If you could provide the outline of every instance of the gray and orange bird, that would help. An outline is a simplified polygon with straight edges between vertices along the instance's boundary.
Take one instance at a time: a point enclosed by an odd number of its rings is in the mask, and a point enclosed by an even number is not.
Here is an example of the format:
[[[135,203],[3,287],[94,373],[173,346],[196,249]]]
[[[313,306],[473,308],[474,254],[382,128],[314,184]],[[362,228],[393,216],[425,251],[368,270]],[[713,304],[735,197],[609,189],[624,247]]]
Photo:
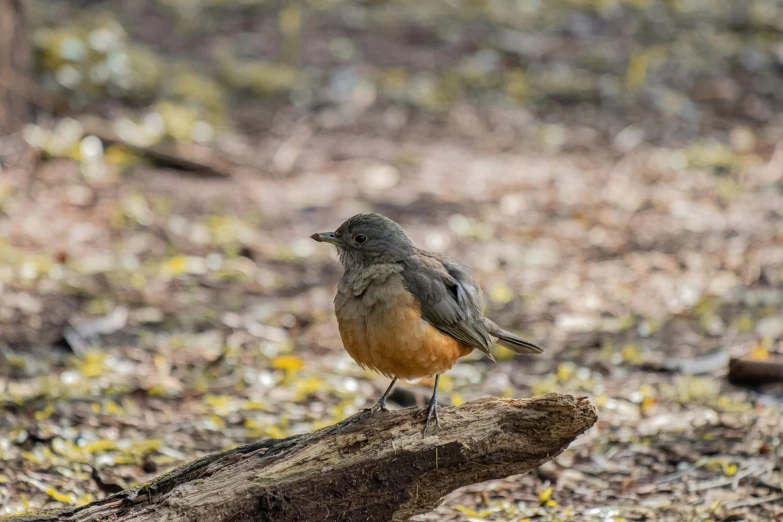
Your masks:
[[[458,359],[478,349],[494,361],[490,348],[495,342],[520,354],[540,354],[544,349],[503,329],[483,315],[484,303],[482,292],[466,266],[443,255],[426,251],[415,247],[399,224],[379,214],[365,213],[352,216],[334,232],[315,233],[310,238],[335,245],[344,270],[334,302],[339,329],[345,349],[362,368],[369,368],[392,379],[391,384],[369,412],[386,411],[387,397],[398,379],[412,380],[435,375],[434,391],[428,405],[424,430],[425,434],[433,416],[438,427],[437,390],[440,375],[452,367]]]

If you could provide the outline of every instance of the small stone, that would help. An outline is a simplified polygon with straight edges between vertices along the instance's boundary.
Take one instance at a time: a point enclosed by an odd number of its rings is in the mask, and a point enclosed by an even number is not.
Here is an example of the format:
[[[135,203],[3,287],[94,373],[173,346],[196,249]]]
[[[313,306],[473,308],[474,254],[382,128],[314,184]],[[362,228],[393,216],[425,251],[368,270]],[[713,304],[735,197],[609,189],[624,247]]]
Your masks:
[[[600,319],[594,316],[571,314],[560,314],[556,319],[556,328],[557,328],[566,332],[589,332],[597,330],[600,322]]]
[[[389,189],[395,186],[399,182],[400,176],[399,172],[394,166],[383,163],[373,163],[364,170],[361,182],[363,189],[371,191],[380,191]]]
[[[765,318],[759,321],[756,326],[756,332],[761,337],[774,340],[783,337],[783,317],[776,316]]]
[[[515,216],[527,210],[528,206],[526,198],[521,194],[515,193],[517,194],[507,194],[501,197],[500,202],[500,208],[502,214],[509,216]]]
[[[76,185],[66,188],[66,198],[72,205],[79,206],[88,206],[93,200],[93,192],[88,187],[81,185]]]
[[[629,152],[644,142],[646,136],[646,132],[643,128],[632,125],[627,127],[618,133],[613,140],[613,144],[616,149],[622,152]]]
[[[737,126],[732,129],[730,136],[730,140],[732,147],[737,154],[745,154],[753,152],[755,150],[757,143],[757,139],[755,133],[750,128],[743,126]]]

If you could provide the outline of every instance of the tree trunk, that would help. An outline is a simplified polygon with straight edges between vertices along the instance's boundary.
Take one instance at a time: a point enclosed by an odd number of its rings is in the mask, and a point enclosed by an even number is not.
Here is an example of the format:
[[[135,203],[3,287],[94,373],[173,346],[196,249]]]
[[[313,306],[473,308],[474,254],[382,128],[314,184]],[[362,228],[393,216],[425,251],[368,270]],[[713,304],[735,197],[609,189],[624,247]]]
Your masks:
[[[264,521],[275,522],[298,521],[402,521],[435,508],[449,492],[470,484],[525,473],[557,456],[578,436],[593,426],[598,416],[587,400],[553,393],[530,399],[483,398],[456,408],[442,408],[440,430],[422,436],[423,414],[417,407],[369,416],[363,412],[312,434],[263,441],[199,459],[150,482],[82,507],[11,518],[15,522],[54,521]]]
[[[23,0],[0,0],[0,138],[10,135],[19,131],[25,123],[27,112],[27,103],[19,94],[17,87],[22,84],[19,78],[26,78],[30,71],[30,50],[26,34]]]

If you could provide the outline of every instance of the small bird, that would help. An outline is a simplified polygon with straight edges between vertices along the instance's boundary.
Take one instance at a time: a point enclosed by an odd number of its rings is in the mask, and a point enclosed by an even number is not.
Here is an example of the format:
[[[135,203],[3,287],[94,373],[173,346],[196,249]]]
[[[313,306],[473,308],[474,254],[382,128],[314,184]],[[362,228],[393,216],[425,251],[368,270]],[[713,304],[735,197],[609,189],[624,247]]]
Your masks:
[[[520,354],[540,354],[544,349],[501,328],[483,315],[484,303],[482,292],[466,266],[441,254],[429,252],[415,247],[399,224],[388,218],[374,213],[363,213],[351,217],[334,232],[315,233],[310,238],[335,245],[344,270],[334,301],[339,330],[346,351],[363,368],[368,368],[392,379],[388,388],[369,412],[386,411],[387,398],[397,380],[412,380],[435,375],[433,394],[428,405],[424,430],[425,434],[433,416],[438,427],[437,392],[440,375],[452,367],[458,359],[478,349],[494,361],[490,348],[495,342]]]

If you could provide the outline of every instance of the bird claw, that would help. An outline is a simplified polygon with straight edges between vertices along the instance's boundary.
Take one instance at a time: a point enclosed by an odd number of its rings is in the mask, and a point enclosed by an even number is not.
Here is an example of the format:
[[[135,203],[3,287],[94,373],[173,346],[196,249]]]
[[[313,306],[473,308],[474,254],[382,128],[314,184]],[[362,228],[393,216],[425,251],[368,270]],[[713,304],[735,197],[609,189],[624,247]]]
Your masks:
[[[422,432],[426,436],[429,427],[430,421],[434,414],[435,422],[435,432],[440,426],[439,417],[437,409],[437,402],[430,402],[430,403],[427,409],[427,415],[424,428]]]
[[[386,407],[385,402],[380,402],[380,401],[373,406],[369,408],[364,408],[359,411],[371,415],[379,411],[385,413],[389,411]]]

